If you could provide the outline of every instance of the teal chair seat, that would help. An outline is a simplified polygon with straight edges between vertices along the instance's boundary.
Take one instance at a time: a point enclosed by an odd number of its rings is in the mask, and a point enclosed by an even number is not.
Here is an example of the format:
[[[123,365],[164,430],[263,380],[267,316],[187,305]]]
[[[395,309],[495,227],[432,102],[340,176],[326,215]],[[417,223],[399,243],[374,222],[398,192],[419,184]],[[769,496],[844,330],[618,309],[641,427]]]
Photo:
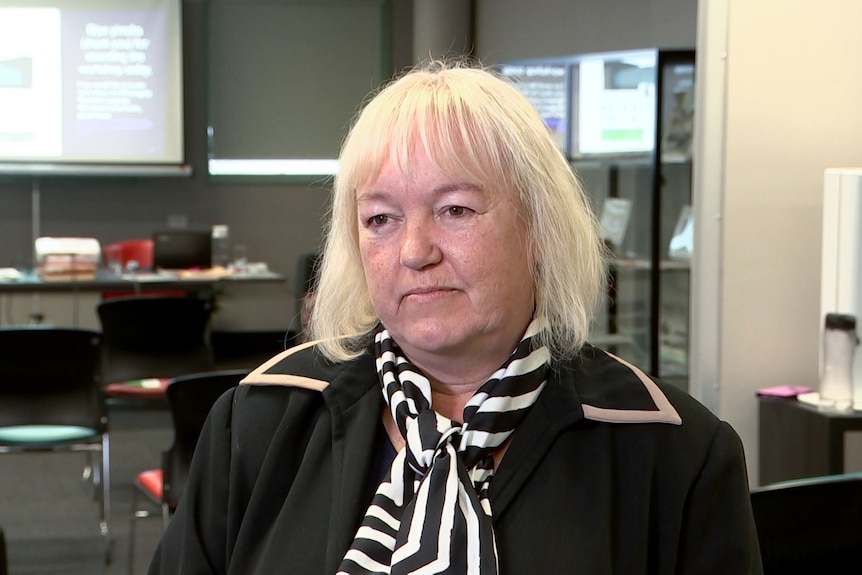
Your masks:
[[[19,425],[0,428],[0,443],[29,444],[49,444],[76,441],[99,435],[99,430],[86,427],[70,425]]]

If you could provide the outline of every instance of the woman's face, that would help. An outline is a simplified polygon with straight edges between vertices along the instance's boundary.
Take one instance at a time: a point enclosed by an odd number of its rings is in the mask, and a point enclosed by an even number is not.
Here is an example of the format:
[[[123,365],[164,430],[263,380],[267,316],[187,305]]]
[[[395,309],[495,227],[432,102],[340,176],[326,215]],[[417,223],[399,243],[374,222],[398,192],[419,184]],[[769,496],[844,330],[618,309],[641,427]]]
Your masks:
[[[526,226],[504,192],[468,178],[442,174],[420,150],[410,168],[410,177],[405,177],[389,161],[383,168],[376,179],[357,191],[359,246],[372,301],[381,320],[409,358],[421,364],[444,358],[469,357],[502,362],[516,346],[531,319],[533,308],[533,283],[529,264]]]

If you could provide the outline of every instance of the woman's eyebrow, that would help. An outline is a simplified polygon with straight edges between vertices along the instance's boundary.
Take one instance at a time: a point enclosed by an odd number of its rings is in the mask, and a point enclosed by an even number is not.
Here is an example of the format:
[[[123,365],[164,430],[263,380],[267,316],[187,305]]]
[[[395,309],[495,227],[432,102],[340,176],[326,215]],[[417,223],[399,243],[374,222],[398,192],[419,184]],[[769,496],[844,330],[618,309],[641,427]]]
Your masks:
[[[370,190],[361,192],[356,195],[356,204],[360,203],[370,201],[378,200],[387,198],[388,194],[384,192],[376,190]]]
[[[443,184],[434,189],[433,193],[437,195],[445,195],[451,193],[462,191],[482,193],[484,189],[481,185],[471,182],[455,182],[453,183],[449,183]]]
[[[468,192],[480,194],[484,193],[485,188],[479,184],[472,182],[447,182],[432,189],[432,194],[436,196],[440,197],[459,192]],[[370,201],[381,200],[386,200],[392,195],[388,192],[381,189],[368,189],[357,193],[356,200],[357,204]]]

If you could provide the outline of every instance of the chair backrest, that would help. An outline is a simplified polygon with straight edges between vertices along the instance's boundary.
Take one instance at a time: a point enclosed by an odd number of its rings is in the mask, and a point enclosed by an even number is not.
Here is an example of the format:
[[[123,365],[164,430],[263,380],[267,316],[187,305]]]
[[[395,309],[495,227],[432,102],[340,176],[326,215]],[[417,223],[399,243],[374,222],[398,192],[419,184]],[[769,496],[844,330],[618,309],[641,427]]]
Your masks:
[[[190,464],[201,430],[213,404],[225,391],[239,384],[240,380],[248,374],[248,370],[223,370],[191,374],[173,378],[168,385],[166,393],[173,424],[174,435],[172,445],[164,452],[162,465],[164,476],[163,499],[171,509],[175,508],[186,486]]]
[[[786,575],[816,573],[858,573],[862,562],[862,473],[845,474],[786,481],[751,489],[751,500],[760,543],[765,575],[779,574]]]
[[[208,300],[192,297],[150,296],[134,296],[103,300],[98,304],[97,311],[102,330],[103,379],[106,383],[153,377],[166,378],[213,369],[213,355],[208,336],[208,329],[213,306]]]
[[[317,252],[307,252],[300,255],[297,261],[296,274],[294,290],[298,323],[294,328],[296,332],[303,334],[305,330],[311,311],[313,303],[313,292],[316,286],[320,254]]]
[[[0,575],[8,575],[8,561],[7,556],[5,536],[4,532],[2,528],[0,528]]]
[[[300,255],[297,261],[295,282],[294,289],[294,295],[297,300],[301,300],[306,294],[314,289],[317,276],[317,268],[320,256],[317,252],[307,252]]]
[[[37,326],[33,327],[0,327],[0,426],[35,425],[72,425],[101,430],[106,430],[106,409],[99,376],[100,346],[100,334],[93,330]]]

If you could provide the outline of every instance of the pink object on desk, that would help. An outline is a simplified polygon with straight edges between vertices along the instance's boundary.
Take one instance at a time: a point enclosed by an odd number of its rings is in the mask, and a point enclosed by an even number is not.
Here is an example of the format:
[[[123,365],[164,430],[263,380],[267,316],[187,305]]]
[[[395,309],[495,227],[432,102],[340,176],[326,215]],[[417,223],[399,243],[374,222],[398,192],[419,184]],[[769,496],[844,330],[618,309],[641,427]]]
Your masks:
[[[785,398],[794,397],[800,394],[814,391],[812,388],[805,386],[781,385],[758,389],[757,396],[787,397]]]

